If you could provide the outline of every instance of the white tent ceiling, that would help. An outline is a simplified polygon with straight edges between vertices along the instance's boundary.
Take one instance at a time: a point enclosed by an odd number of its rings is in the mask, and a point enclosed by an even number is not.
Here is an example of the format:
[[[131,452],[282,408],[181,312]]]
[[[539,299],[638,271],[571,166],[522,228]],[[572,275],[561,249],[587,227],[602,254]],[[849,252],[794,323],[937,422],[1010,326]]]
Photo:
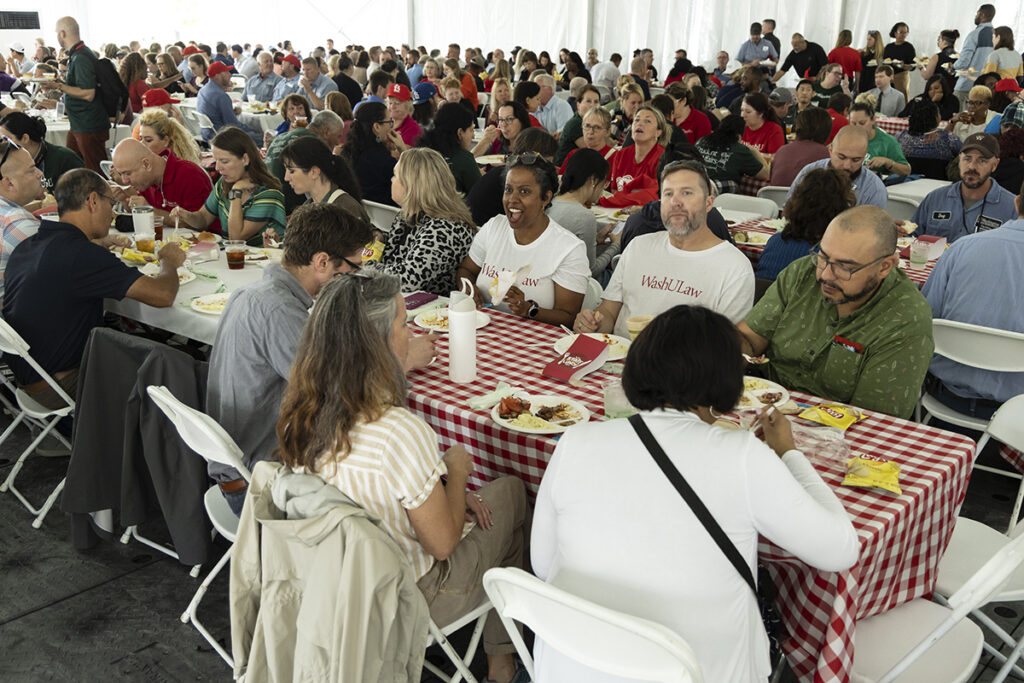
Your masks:
[[[853,30],[855,47],[862,46],[867,29],[879,29],[885,36],[894,22],[905,21],[910,27],[909,39],[922,55],[933,50],[939,29],[956,28],[964,35],[970,30],[977,5],[951,1],[849,0],[728,0],[718,3],[663,0],[517,0],[511,3],[486,0],[456,4],[448,0],[350,0],[341,4],[316,0],[247,0],[243,3],[196,0],[170,0],[131,7],[92,0],[53,0],[3,8],[40,11],[41,31],[0,31],[0,49],[17,39],[28,44],[40,35],[53,45],[55,20],[68,13],[80,21],[85,39],[91,44],[186,40],[267,43],[288,39],[300,50],[307,50],[333,37],[336,44],[422,44],[443,49],[450,42],[481,47],[484,51],[520,45],[554,54],[564,45],[585,55],[587,47],[597,47],[602,60],[615,51],[628,57],[637,46],[654,49],[658,68],[668,68],[676,48],[685,47],[695,64],[712,59],[719,48],[734,53],[746,36],[750,22],[768,17],[776,18],[785,56],[789,36],[797,30],[829,51],[840,28]],[[1024,4],[1018,0],[994,0],[997,25],[1008,25],[1020,35],[1024,30]]]

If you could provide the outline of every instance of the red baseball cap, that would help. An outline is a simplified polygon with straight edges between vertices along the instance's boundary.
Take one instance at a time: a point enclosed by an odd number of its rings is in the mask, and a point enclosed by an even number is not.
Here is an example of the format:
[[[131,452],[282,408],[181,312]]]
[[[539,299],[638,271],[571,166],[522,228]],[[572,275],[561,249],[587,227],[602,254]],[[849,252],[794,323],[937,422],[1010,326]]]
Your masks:
[[[189,45],[184,48],[183,52],[183,56],[189,56],[195,54],[199,54],[203,52],[197,47],[193,45]]]
[[[290,54],[282,58],[282,62],[287,62],[293,65],[297,69],[301,69],[301,62],[298,57],[293,54]]]
[[[213,77],[218,75],[222,73],[230,73],[230,68],[223,63],[224,62],[216,61],[211,63],[209,67],[207,72],[209,77]]]
[[[411,93],[408,87],[399,83],[394,83],[389,86],[386,97],[392,97],[404,102],[411,101],[412,98]]]
[[[167,104],[172,104],[179,103],[181,100],[171,98],[166,90],[161,88],[155,88],[147,91],[141,96],[143,108],[161,106]]]
[[[1018,93],[1022,91],[1016,80],[1012,78],[1005,78],[998,81],[995,85],[994,92],[1004,92],[1009,91]]]

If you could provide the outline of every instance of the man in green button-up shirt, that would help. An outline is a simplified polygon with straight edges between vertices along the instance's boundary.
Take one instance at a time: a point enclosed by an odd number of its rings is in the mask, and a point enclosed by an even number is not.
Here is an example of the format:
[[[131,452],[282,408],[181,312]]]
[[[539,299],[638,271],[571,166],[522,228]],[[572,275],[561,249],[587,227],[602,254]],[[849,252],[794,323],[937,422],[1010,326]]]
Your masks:
[[[789,388],[907,419],[912,413],[934,349],[930,306],[914,285],[897,267],[896,229],[892,218],[875,206],[855,206],[832,220],[814,253],[791,264],[738,326],[745,352],[754,355],[765,353],[770,362],[765,366],[771,379]]]

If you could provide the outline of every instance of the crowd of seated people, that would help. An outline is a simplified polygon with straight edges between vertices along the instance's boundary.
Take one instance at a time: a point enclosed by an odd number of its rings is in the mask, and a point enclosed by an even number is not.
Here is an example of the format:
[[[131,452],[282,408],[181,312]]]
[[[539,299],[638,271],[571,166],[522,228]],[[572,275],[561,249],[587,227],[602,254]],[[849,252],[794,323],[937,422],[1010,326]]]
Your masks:
[[[768,357],[767,377],[797,390],[908,419],[925,380],[949,401],[999,402],[1015,394],[1004,385],[932,361],[932,314],[967,315],[950,273],[1020,247],[1024,145],[1023,73],[1009,27],[994,28],[987,4],[957,57],[957,30],[942,31],[937,52],[919,66],[904,23],[893,26],[889,45],[873,30],[858,50],[849,31],[819,44],[797,33],[783,56],[771,20],[755,23],[733,62],[725,50],[704,69],[679,50],[660,84],[651,50],[601,59],[597,51],[550,51],[376,46],[296,50],[286,41],[276,45],[178,43],[90,50],[71,16],[57,22],[57,50],[40,44],[38,65],[12,55],[5,90],[16,90],[23,71],[58,74],[31,92],[43,108],[60,106],[71,123],[65,146],[49,143],[44,119],[16,103],[0,112],[0,290],[4,317],[29,341],[40,362],[73,397],[87,332],[102,324],[102,300],[128,297],[156,307],[173,304],[182,251],[163,246],[159,276],[145,279],[104,252],[124,240],[108,234],[116,202],[252,245],[281,244],[283,260],[231,297],[212,347],[207,409],[242,446],[246,465],[272,459],[325,481],[380,519],[411,565],[433,616],[443,620],[467,609],[487,566],[521,566],[530,517],[522,483],[509,477],[467,493],[473,458],[458,446],[441,453],[433,429],[407,409],[405,376],[426,366],[434,356],[434,335],[409,338],[403,292],[447,294],[466,280],[477,303],[532,322],[629,337],[628,318],[657,316],[635,344],[622,376],[626,392],[659,437],[686,444],[672,454],[687,463],[708,448],[724,451],[713,476],[734,461],[752,464],[736,495],[765,483],[809,515],[775,540],[815,567],[844,569],[856,558],[856,538],[837,501],[795,448],[785,416],[763,417],[765,445],[751,434],[737,435],[729,449],[709,434],[708,415],[734,407],[743,375],[742,353]],[[616,484],[591,458],[615,458],[622,425],[591,425],[562,438],[543,481],[533,524],[533,567],[546,580],[594,565],[602,535],[575,528],[571,514],[609,516],[597,502]],[[955,241],[939,281],[920,292],[898,266],[896,222],[886,213],[886,183],[923,176],[955,181],[925,197],[913,219],[922,233]],[[782,230],[768,240],[756,269],[734,243],[714,198],[739,188],[745,177],[789,188]],[[759,638],[732,661],[723,659],[715,629],[682,614],[686,591],[661,604],[642,605],[648,615],[681,630],[715,680],[767,676]],[[626,569],[644,557],[652,586],[668,580],[662,565],[679,560],[684,575],[701,577],[701,553],[688,556],[679,540],[655,550],[639,548],[604,566],[584,593],[600,602],[602,581],[627,585]],[[108,151],[110,118],[92,89],[97,56],[111,61],[124,86],[134,134]],[[492,617],[483,631],[491,681],[526,680],[500,621]],[[761,490],[749,515],[736,515],[737,534],[777,529],[771,494]],[[236,514],[247,504],[245,479],[228,467],[209,471]],[[276,131],[258,133],[229,92],[243,103],[274,103],[282,119]],[[587,675],[540,644],[539,668],[568,681]],[[30,369],[13,364],[15,380],[46,406],[60,402]],[[530,267],[530,276],[495,300],[490,286],[500,272]],[[186,96],[214,125],[193,137],[180,113]],[[971,310],[970,321],[1024,333],[1021,317],[993,319]],[[366,201],[393,207],[394,221],[374,232]],[[621,231],[596,219],[596,206],[632,214]],[[926,80],[923,94],[907,98],[907,74],[918,67]],[[756,605],[746,593],[736,604],[756,630]],[[583,306],[592,279],[607,286],[595,306]],[[890,136],[881,117],[906,117],[907,129]],[[841,334],[864,350],[856,357],[831,342]],[[714,592],[720,599],[743,590],[723,581]],[[724,495],[711,506],[717,515],[736,506]],[[363,268],[364,245],[384,243]],[[42,284],[63,267],[63,288]],[[593,499],[565,496],[572,481]],[[440,586],[456,575],[461,598]],[[627,521],[616,516],[606,526],[626,533]],[[42,220],[32,213],[47,206],[59,218]],[[776,85],[793,68],[795,89]],[[64,313],[40,323],[36,310]],[[757,278],[774,283],[755,297]],[[698,391],[679,382],[715,382]],[[566,533],[581,539],[567,550]],[[983,76],[962,76],[971,65]]]

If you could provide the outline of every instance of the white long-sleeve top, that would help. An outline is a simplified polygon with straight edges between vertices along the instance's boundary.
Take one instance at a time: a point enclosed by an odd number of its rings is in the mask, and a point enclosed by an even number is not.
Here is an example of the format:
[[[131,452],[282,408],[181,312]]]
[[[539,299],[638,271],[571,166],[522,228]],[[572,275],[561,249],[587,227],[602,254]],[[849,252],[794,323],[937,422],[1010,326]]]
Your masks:
[[[723,683],[765,680],[770,674],[768,643],[754,594],[657,465],[625,419],[573,427],[562,436],[545,473],[537,496],[531,543],[533,569],[541,579],[599,604],[663,624],[682,635],[696,652],[706,680]],[[810,565],[826,571],[846,570],[856,562],[860,550],[857,535],[843,506],[799,451],[789,451],[781,458],[749,432],[726,430],[708,425],[691,412],[661,410],[642,414],[650,430],[756,574],[758,535],[762,535]],[[624,679],[604,675],[569,659],[538,639],[535,649],[538,683],[562,681],[617,682]]]

